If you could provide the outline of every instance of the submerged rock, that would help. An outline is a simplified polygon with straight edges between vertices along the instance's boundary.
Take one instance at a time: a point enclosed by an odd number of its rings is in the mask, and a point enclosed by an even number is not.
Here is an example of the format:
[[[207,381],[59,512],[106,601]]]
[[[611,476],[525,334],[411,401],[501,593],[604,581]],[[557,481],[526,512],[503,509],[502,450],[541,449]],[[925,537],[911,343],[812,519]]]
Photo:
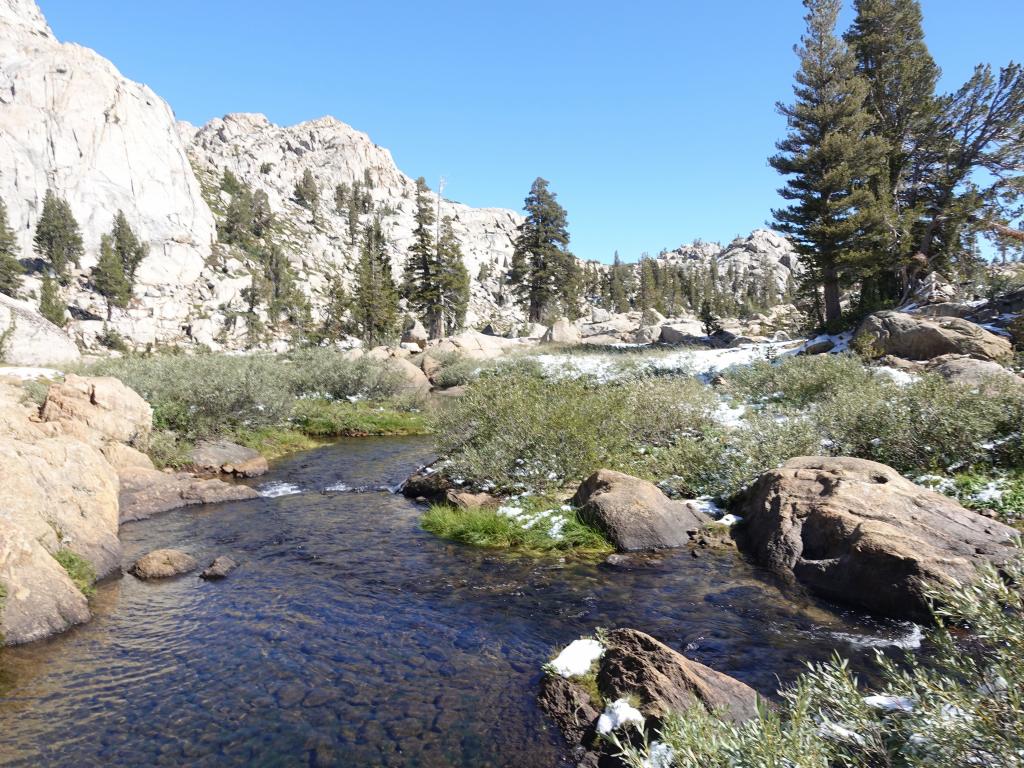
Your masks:
[[[966,509],[951,498],[911,483],[888,466],[867,460],[844,457],[799,457],[761,475],[733,509],[746,520],[734,533],[740,548],[761,564],[791,577],[821,596],[895,618],[927,621],[931,619],[925,587],[954,580],[969,583],[982,563],[1002,564],[1018,552],[1012,544],[1016,530]]]
[[[683,546],[689,542],[692,533],[705,524],[709,518],[686,503],[669,499],[652,483],[612,470],[600,469],[583,482],[572,499],[573,506],[579,508],[581,518],[587,523],[600,529],[620,551],[648,550]]]
[[[183,574],[194,570],[199,566],[194,558],[183,552],[173,549],[159,549],[151,552],[136,560],[128,570],[131,574],[142,580],[161,579]]]
[[[225,578],[231,572],[240,566],[235,560],[228,556],[223,555],[218,557],[205,569],[201,572],[200,577],[205,580],[217,580]]]

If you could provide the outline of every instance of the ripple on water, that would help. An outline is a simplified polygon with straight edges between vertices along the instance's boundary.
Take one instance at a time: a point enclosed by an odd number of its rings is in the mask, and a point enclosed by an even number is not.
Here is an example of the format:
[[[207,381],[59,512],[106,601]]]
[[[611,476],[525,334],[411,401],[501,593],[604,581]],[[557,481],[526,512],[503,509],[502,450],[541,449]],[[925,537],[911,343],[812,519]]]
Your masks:
[[[206,562],[227,553],[242,565],[222,582],[203,582],[193,574],[162,582],[140,582],[129,576],[99,585],[93,622],[52,641],[0,654],[0,730],[4,735],[5,765],[277,765],[308,764],[412,766],[567,766],[561,738],[534,704],[541,666],[561,646],[597,627],[635,626],[770,695],[780,679],[793,679],[805,659],[826,659],[837,646],[863,668],[875,651],[845,639],[880,637],[878,625],[832,612],[820,603],[789,600],[773,581],[736,559],[672,553],[645,559],[629,570],[479,551],[435,539],[418,529],[420,508],[391,493],[293,493],[171,513],[122,528],[126,564],[148,550],[173,545]],[[299,455],[279,463],[260,487],[323,488],[340,484],[352,489],[392,486],[430,457],[424,441],[365,439]]]

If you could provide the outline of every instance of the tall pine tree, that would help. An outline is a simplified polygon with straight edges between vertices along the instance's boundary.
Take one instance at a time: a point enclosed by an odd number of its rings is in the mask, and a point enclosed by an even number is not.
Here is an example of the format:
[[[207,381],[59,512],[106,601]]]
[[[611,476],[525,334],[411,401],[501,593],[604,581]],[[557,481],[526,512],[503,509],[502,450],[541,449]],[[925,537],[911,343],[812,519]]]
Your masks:
[[[460,243],[455,235],[451,218],[446,215],[441,222],[437,253],[437,260],[439,272],[439,325],[443,334],[453,334],[463,326],[468,308],[470,292],[470,275],[465,265]]]
[[[57,196],[52,189],[48,189],[45,195],[42,209],[34,237],[35,251],[48,262],[62,285],[69,283],[71,266],[80,267],[80,259],[83,252],[83,244],[78,224],[67,201]]]
[[[795,103],[777,106],[787,120],[789,134],[776,145],[780,153],[770,158],[771,166],[789,178],[779,194],[792,204],[773,213],[776,227],[790,236],[797,251],[810,262],[809,278],[821,285],[824,299],[824,322],[837,323],[841,317],[840,292],[842,283],[856,277],[856,267],[878,242],[879,211],[874,190],[884,162],[885,141],[868,134],[875,122],[865,107],[867,84],[856,71],[856,61],[846,45],[834,33],[841,0],[805,0],[807,30],[796,50],[801,62],[794,87]]]
[[[0,292],[14,298],[18,298],[21,287],[21,279],[24,269],[18,258],[17,240],[9,225],[6,204],[0,199]]]
[[[117,252],[114,239],[111,235],[104,234],[101,239],[99,259],[92,272],[91,281],[94,289],[106,300],[107,308],[107,320],[111,320],[113,307],[123,308],[127,306],[132,294],[130,280],[126,273],[126,268],[121,256]]]
[[[556,195],[548,189],[548,181],[537,177],[525,202],[526,219],[519,227],[514,249],[509,279],[520,302],[526,310],[529,322],[538,322],[555,313],[574,315],[578,310],[574,304],[579,286],[578,271],[575,259],[568,250],[569,236],[565,209],[557,202]]]
[[[59,327],[63,327],[65,323],[66,303],[61,299],[57,282],[49,273],[44,273],[42,279],[39,309],[42,316]]]
[[[379,217],[374,217],[364,230],[357,269],[352,309],[352,319],[361,338],[366,346],[372,347],[391,342],[398,331],[398,293],[393,280],[387,245]]]

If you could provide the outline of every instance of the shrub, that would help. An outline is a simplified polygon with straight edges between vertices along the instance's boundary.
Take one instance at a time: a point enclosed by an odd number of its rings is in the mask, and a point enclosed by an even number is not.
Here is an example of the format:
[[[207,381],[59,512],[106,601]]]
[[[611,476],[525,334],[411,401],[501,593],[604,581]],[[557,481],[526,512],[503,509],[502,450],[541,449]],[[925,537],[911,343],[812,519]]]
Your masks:
[[[317,399],[313,400],[301,400],[296,403],[293,421],[304,434],[316,437],[330,437],[376,435],[402,435],[425,434],[427,430],[426,420],[421,413],[367,403],[335,402]]]
[[[429,356],[440,365],[440,369],[432,375],[432,380],[435,386],[442,388],[465,385],[472,381],[487,364],[456,351],[442,352],[431,350]]]
[[[91,597],[95,591],[94,583],[96,579],[96,575],[92,566],[81,556],[66,548],[62,548],[52,555],[56,561],[61,565],[77,588],[87,597]]]
[[[381,361],[363,357],[355,360],[347,358],[343,352],[330,348],[306,348],[289,354],[290,365],[291,391],[297,397],[310,397],[337,400],[356,398],[379,400],[393,396],[400,392],[405,382],[401,374]]]
[[[824,399],[836,391],[870,384],[874,378],[871,371],[863,366],[858,358],[852,355],[817,355],[813,356],[793,356],[781,358],[774,362],[763,360],[756,361],[749,365],[730,368],[724,373],[731,391],[755,403],[770,403],[801,408]]]
[[[868,697],[844,660],[812,665],[792,686],[782,690],[779,708],[762,707],[757,718],[737,726],[699,707],[691,707],[683,718],[675,714],[666,719],[655,742],[641,748],[624,747],[621,754],[628,765],[691,768],[746,766],[1002,766],[1019,765],[1024,749],[1024,622],[1023,568],[1019,561],[1008,566],[1003,576],[991,567],[982,571],[975,585],[958,585],[932,590],[937,624],[927,638],[934,652],[923,660],[910,653],[900,665],[879,653],[880,679],[876,694]]]

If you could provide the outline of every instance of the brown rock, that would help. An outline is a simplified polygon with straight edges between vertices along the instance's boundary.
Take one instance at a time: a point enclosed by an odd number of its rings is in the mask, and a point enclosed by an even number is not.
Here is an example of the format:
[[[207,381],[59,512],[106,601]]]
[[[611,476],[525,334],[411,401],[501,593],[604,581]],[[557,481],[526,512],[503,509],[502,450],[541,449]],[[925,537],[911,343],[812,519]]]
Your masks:
[[[173,549],[160,549],[151,552],[136,560],[128,571],[138,578],[145,580],[166,578],[187,573],[196,569],[198,565],[195,559],[183,552]]]
[[[129,468],[121,472],[120,517],[122,523],[149,518],[156,514],[191,505],[228,502],[258,498],[258,493],[247,486],[227,483],[216,479],[200,479],[186,473],[168,473],[140,468]]]
[[[269,469],[267,460],[255,450],[224,440],[202,441],[195,446],[190,455],[190,461],[197,471],[208,473],[221,473],[243,477],[255,477],[265,474]]]
[[[69,426],[76,434],[80,434],[83,427],[94,433],[96,443],[111,441],[135,445],[144,445],[152,428],[152,410],[146,401],[116,378],[108,377],[82,377],[69,373],[62,384],[52,384],[41,411],[42,420]]]
[[[553,343],[571,345],[578,345],[581,341],[581,334],[579,328],[566,318],[558,318],[552,325],[543,337],[543,341]]]
[[[964,355],[946,355],[930,360],[926,369],[942,376],[951,382],[974,388],[989,384],[993,384],[997,386],[1001,383],[1008,385],[1024,386],[1024,379],[996,362],[988,360],[980,360]]]
[[[538,700],[541,707],[556,723],[567,741],[572,745],[591,743],[595,734],[595,723],[600,714],[588,694],[579,686],[557,674],[545,674],[541,681],[541,688]]]
[[[229,573],[237,568],[239,564],[229,556],[218,556],[206,569],[201,572],[200,577],[205,580],[217,580],[225,578]]]
[[[417,499],[422,498],[435,503],[445,503],[449,492],[458,492],[455,487],[443,472],[431,467],[426,467],[412,474],[401,487],[402,494],[408,498]]]
[[[598,687],[608,701],[635,695],[640,702],[638,707],[645,717],[661,721],[670,713],[683,714],[693,706],[702,706],[710,711],[721,710],[728,719],[738,723],[756,716],[757,692],[736,679],[689,659],[648,635],[633,629],[617,629],[607,633],[605,645],[606,649],[599,666]]]
[[[403,381],[402,390],[408,393],[419,394],[430,392],[431,384],[423,370],[408,360],[401,358],[390,358],[387,364],[389,369],[399,374]]]
[[[879,354],[888,354],[912,360],[929,360],[946,354],[960,354],[988,360],[1002,360],[1011,358],[1012,350],[1009,341],[988,331],[962,318],[950,317],[931,319],[895,311],[883,311],[874,313],[865,319],[858,330],[857,338],[865,337],[871,340],[874,350]]]
[[[500,505],[500,501],[496,498],[487,493],[479,493],[475,494],[467,491],[458,491],[454,489],[449,489],[446,494],[446,500],[448,504],[464,510],[472,510],[496,508]]]
[[[745,519],[734,535],[741,549],[763,565],[790,576],[819,595],[884,615],[921,621],[931,619],[923,589],[929,584],[972,581],[980,564],[1006,562],[1016,551],[1011,543],[1017,531],[966,509],[950,498],[911,483],[886,465],[855,458],[799,457],[763,474],[748,490],[734,511]]]
[[[697,529],[707,522],[707,517],[682,502],[670,500],[652,483],[615,471],[602,469],[591,475],[578,489],[572,500],[573,505],[579,508],[583,520],[603,531],[621,552],[684,546],[689,540],[689,532]]]

